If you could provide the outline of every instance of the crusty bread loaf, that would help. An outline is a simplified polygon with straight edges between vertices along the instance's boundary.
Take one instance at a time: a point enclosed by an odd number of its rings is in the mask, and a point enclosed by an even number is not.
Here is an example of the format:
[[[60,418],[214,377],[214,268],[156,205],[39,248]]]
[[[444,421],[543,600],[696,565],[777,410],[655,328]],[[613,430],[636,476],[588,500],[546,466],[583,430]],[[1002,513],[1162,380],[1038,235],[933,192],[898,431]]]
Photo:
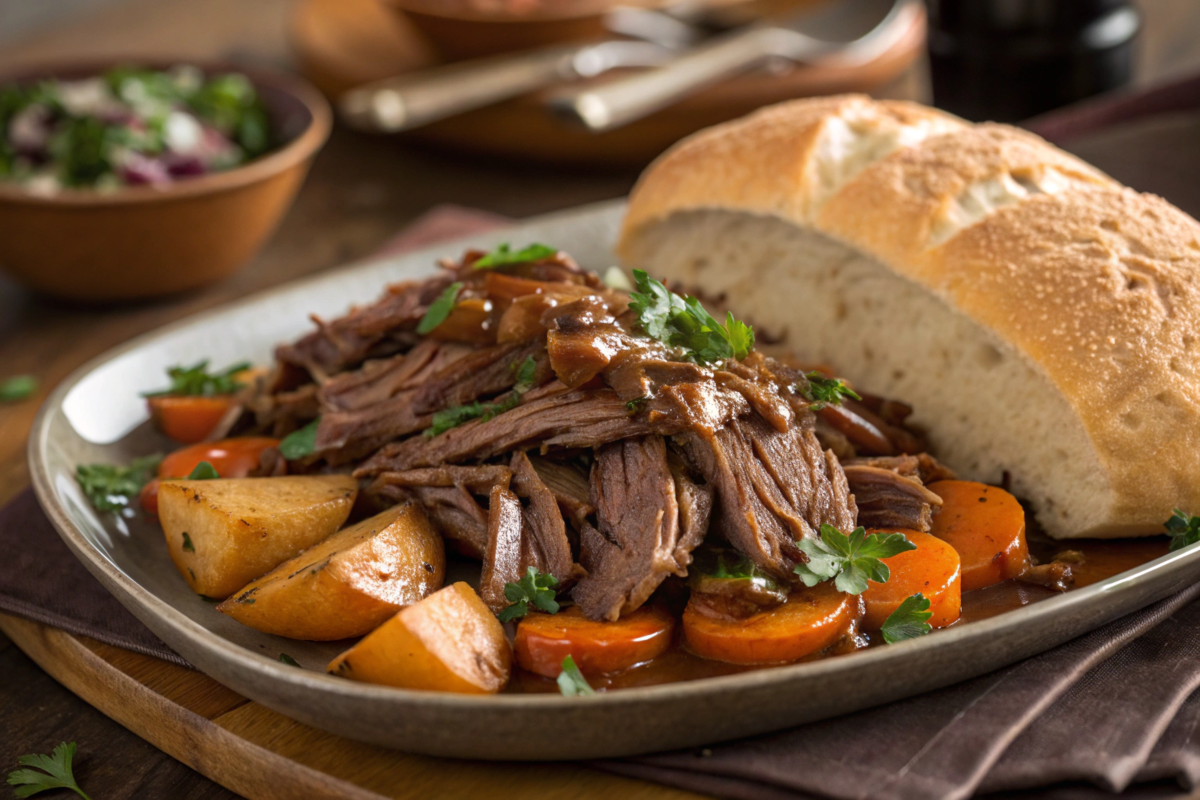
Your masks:
[[[733,312],[784,338],[783,346],[801,357],[833,365],[861,388],[912,403],[937,455],[966,477],[997,483],[1008,472],[1014,492],[1032,502],[1043,528],[1056,537],[1121,536],[1159,532],[1175,506],[1200,513],[1200,224],[1159,198],[1135,192],[1028,133],[999,124],[973,125],[921,106],[846,96],[787,103],[697,134],[676,146],[646,170],[632,196],[618,250],[627,265],[712,296],[723,294]]]

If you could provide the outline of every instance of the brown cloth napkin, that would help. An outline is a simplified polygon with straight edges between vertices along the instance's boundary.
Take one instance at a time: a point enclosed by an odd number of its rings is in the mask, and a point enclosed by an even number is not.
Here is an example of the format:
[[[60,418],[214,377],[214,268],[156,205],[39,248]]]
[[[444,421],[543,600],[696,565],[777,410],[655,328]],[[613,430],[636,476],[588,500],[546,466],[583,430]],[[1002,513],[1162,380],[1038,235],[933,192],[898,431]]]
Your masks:
[[[1132,781],[1175,779],[1188,786],[1200,779],[1200,741],[1191,736],[1200,719],[1200,699],[1189,696],[1200,680],[1200,603],[1189,605],[1200,593],[1198,586],[1040,656],[957,686],[864,712],[779,733],[698,750],[592,764],[598,768],[716,796],[732,798],[968,798],[979,790],[995,791],[1078,780],[1120,790]],[[135,619],[70,555],[28,489],[0,511],[0,609],[178,664],[187,664]],[[497,226],[502,217],[445,206],[432,211],[385,246],[385,252],[393,253]],[[1097,797],[1098,789],[1069,785],[1048,796],[1076,800]],[[1173,796],[1176,784],[1159,783],[1131,797]]]

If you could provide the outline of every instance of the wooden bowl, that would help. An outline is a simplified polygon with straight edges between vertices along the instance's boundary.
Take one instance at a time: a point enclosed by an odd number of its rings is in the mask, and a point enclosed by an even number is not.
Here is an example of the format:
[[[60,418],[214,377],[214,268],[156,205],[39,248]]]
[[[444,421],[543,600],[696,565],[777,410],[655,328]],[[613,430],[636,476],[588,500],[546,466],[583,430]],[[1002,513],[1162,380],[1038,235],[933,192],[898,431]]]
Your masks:
[[[255,255],[290,206],[305,177],[311,161],[330,133],[332,116],[328,103],[315,89],[297,78],[229,65],[198,64],[206,73],[236,71],[247,75],[261,96],[274,130],[281,132],[285,144],[237,169],[186,179],[163,187],[139,186],[108,192],[66,189],[52,196],[35,196],[17,185],[0,183],[0,268],[35,291],[66,300],[95,303],[142,299],[193,289],[229,276]],[[21,75],[0,76],[0,84],[38,78],[78,78],[100,73],[113,64],[23,70]],[[148,67],[165,68],[170,62],[150,63]]]
[[[605,36],[604,15],[619,3],[614,0],[525,0],[518,2],[503,0],[386,0],[387,5],[399,12],[428,39],[444,60],[452,61],[494,55],[505,52],[533,49],[566,42],[601,38]],[[661,6],[665,0],[623,0],[622,6]]]

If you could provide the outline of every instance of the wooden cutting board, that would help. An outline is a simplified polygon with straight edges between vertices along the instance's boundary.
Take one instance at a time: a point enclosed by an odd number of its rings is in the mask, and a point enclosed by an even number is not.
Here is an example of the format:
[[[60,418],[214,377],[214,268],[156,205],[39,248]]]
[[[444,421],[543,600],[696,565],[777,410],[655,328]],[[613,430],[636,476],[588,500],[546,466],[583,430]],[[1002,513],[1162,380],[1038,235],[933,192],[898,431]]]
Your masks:
[[[518,797],[522,800],[594,799],[620,797],[624,800],[683,800],[700,796],[565,763],[509,763],[457,761],[396,752],[332,735],[291,720],[237,694],[198,672],[13,616],[0,614],[0,630],[50,675],[81,698],[160,749],[218,783],[253,800],[345,798],[371,800],[390,798],[468,797],[481,800]]]

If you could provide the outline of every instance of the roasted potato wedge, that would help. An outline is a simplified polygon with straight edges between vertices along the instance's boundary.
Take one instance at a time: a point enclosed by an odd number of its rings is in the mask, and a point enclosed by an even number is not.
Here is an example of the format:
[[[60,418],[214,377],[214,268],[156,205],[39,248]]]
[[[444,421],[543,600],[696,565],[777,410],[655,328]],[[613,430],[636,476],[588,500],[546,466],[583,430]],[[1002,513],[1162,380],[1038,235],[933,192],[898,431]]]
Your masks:
[[[324,641],[360,636],[378,627],[403,607],[420,601],[442,586],[445,572],[444,545],[419,504],[404,503],[337,533],[257,579],[220,604],[217,609],[248,626],[264,632],[296,639]]]
[[[355,680],[404,688],[476,694],[496,693],[507,683],[511,674],[512,652],[502,625],[470,586],[460,582],[446,587],[419,602],[404,609],[333,661],[327,669],[331,673]]]
[[[335,532],[347,520],[357,495],[357,482],[349,476],[289,476],[285,477],[162,481],[158,491],[159,517],[173,562],[195,592],[216,599],[226,598],[253,580]]]

